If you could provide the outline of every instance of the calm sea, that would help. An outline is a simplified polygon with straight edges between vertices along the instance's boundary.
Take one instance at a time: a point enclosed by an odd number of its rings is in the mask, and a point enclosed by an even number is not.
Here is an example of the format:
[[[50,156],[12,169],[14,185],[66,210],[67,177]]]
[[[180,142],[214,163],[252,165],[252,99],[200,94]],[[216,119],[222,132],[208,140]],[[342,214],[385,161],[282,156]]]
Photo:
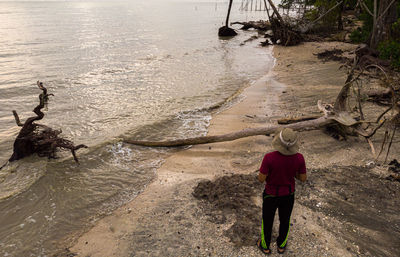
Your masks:
[[[229,40],[222,40],[217,37],[218,28],[223,25],[228,5],[221,1],[199,2],[195,0],[133,0],[129,1],[72,1],[0,2],[0,166],[11,156],[13,142],[19,130],[10,111],[16,110],[23,120],[32,115],[32,110],[37,104],[40,91],[35,85],[37,80],[43,81],[53,95],[45,112],[46,116],[40,123],[63,130],[62,135],[78,144],[86,144],[90,149],[77,151],[81,165],[76,165],[68,152],[61,153],[59,159],[51,160],[34,156],[13,163],[0,171],[0,256],[49,256],[65,244],[65,240],[91,226],[100,218],[138,195],[152,180],[165,157],[176,150],[145,148],[122,144],[119,139],[126,138],[161,140],[206,134],[211,115],[237,101],[237,93],[267,72],[273,65],[271,49],[258,47],[259,40],[241,44],[257,32],[240,32],[239,36]],[[233,6],[231,21],[242,21],[266,18],[263,12],[239,12],[240,1]]]

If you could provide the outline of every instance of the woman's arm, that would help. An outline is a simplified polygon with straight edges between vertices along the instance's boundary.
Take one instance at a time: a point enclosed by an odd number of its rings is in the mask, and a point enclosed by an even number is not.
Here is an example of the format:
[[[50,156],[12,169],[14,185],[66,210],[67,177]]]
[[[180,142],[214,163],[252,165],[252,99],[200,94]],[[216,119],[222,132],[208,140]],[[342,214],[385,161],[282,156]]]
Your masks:
[[[264,182],[266,180],[267,176],[267,175],[260,172],[259,171],[258,178],[259,182]]]
[[[302,174],[297,173],[295,177],[297,177],[295,178],[301,181],[301,182],[305,182],[307,179],[307,174],[306,173]]]

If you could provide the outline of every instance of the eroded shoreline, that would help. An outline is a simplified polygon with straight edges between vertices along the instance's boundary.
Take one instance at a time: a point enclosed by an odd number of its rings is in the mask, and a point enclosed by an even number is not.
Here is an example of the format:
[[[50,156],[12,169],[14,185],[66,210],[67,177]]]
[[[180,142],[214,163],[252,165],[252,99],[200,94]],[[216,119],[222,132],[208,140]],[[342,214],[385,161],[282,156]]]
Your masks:
[[[101,220],[87,233],[80,237],[70,251],[78,256],[263,256],[252,242],[258,235],[244,242],[240,236],[259,230],[253,227],[261,212],[261,192],[247,195],[251,200],[235,207],[246,209],[255,216],[248,223],[242,222],[237,230],[234,226],[241,216],[227,208],[218,209],[196,199],[191,193],[200,181],[226,177],[225,187],[231,186],[241,193],[241,184],[253,185],[251,176],[258,167],[263,155],[270,150],[271,137],[257,136],[227,142],[196,146],[176,153],[169,157],[159,170],[155,181],[147,187],[145,191],[132,201]],[[301,132],[301,151],[305,156],[310,175],[310,181],[298,187],[295,206],[292,218],[293,225],[286,256],[395,256],[400,254],[395,246],[399,244],[400,222],[395,213],[399,211],[399,192],[399,185],[382,179],[377,173],[384,172],[385,167],[362,168],[373,159],[367,144],[361,140],[336,141],[320,131]],[[352,45],[332,42],[328,43],[307,43],[291,48],[274,47],[274,55],[277,59],[277,64],[271,72],[243,92],[244,100],[213,117],[208,134],[213,135],[227,133],[250,127],[264,126],[275,123],[279,117],[300,115],[304,113],[317,113],[316,100],[332,101],[345,81],[345,71],[338,69],[341,63],[331,62],[322,63],[312,53],[335,47],[352,49]],[[390,206],[380,217],[366,215],[373,209],[368,203],[384,197],[391,197],[374,207]],[[368,183],[375,184],[388,189],[374,195],[363,191],[361,186]],[[398,146],[391,153],[399,153]],[[250,174],[237,178],[238,174]],[[362,198],[369,202],[361,204]],[[222,194],[227,190],[220,190],[218,194]],[[260,206],[259,213],[254,206]],[[254,207],[248,208],[249,202]],[[370,176],[364,172],[375,174]],[[388,240],[392,245],[385,244]]]

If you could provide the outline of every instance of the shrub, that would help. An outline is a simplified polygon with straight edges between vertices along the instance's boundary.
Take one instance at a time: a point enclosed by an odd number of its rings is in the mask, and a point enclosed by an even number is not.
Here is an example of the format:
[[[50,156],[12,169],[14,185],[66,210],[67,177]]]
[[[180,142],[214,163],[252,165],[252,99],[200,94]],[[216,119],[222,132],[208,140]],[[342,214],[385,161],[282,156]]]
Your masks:
[[[399,42],[392,40],[388,40],[390,41],[385,41],[380,43],[378,47],[379,55],[380,58],[390,60],[391,62],[392,67],[398,70],[400,69],[400,42]]]
[[[392,31],[392,38],[395,40],[400,41],[400,17],[397,21],[392,24],[391,33]]]
[[[372,16],[365,12],[364,12],[360,14],[359,18],[362,22],[362,24],[363,24],[361,28],[358,28],[353,31],[350,36],[351,41],[355,43],[366,43],[368,40],[372,30],[373,24],[373,20]],[[373,8],[373,1],[370,0],[366,0],[366,4],[370,9]]]
[[[360,28],[356,28],[350,35],[350,40],[354,43],[364,43],[368,40],[370,32],[364,29]]]

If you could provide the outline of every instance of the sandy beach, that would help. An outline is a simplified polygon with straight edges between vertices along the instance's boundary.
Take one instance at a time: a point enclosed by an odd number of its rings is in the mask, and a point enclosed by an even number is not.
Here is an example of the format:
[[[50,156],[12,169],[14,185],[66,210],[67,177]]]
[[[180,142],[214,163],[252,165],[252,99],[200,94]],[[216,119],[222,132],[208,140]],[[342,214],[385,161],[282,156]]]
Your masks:
[[[256,174],[264,154],[272,150],[272,136],[255,136],[228,142],[194,146],[177,152],[170,156],[157,172],[157,177],[138,197],[97,222],[94,227],[78,238],[72,240],[65,256],[211,256],[264,256],[255,245],[260,230],[262,185],[257,183]],[[305,156],[310,180],[303,184],[297,183],[296,200],[291,220],[292,226],[285,256],[400,256],[400,220],[398,216],[400,209],[400,183],[386,180],[388,166],[372,164],[374,160],[367,143],[360,138],[350,138],[346,141],[338,141],[320,130],[301,132],[301,152]],[[233,106],[213,116],[208,135],[219,135],[247,128],[260,127],[275,124],[278,118],[318,114],[317,99],[332,103],[346,80],[346,72],[339,62],[318,60],[315,54],[326,49],[338,48],[351,51],[357,46],[338,42],[311,42],[292,47],[274,46],[273,52],[277,62],[273,70],[244,90]],[[394,144],[389,159],[394,159],[399,152],[399,144]],[[213,193],[213,201],[195,198],[199,195]],[[272,243],[273,256],[277,256],[275,243]],[[273,241],[277,233],[274,227]],[[203,189],[197,186],[202,182]]]

